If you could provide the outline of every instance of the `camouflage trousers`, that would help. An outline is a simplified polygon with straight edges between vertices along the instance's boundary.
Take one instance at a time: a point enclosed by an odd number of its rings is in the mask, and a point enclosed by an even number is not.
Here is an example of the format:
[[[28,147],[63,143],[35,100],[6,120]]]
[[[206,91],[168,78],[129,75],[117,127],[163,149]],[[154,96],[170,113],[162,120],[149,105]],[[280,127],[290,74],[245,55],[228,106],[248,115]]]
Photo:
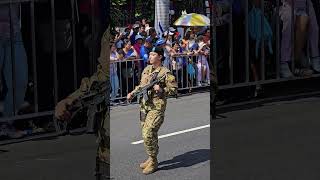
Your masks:
[[[109,107],[108,109],[104,111],[98,115],[98,120],[97,125],[98,123],[97,139],[98,145],[96,161],[96,173],[97,179],[101,180],[106,179],[110,179],[110,128],[110,112]],[[99,116],[99,115],[103,115],[104,113],[104,117]]]
[[[143,115],[141,117],[141,123],[142,135],[144,142],[144,146],[148,156],[152,157],[156,157],[158,154],[159,149],[158,144],[158,131],[164,120],[164,112],[157,110],[152,110],[150,111],[146,111],[145,116]],[[141,111],[141,113],[144,114],[144,111]]]

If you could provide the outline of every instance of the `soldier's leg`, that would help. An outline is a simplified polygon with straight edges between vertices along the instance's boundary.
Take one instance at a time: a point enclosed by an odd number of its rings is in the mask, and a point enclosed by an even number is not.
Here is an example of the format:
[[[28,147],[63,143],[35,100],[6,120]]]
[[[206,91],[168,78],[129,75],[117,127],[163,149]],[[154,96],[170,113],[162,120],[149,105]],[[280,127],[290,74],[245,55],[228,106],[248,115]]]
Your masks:
[[[144,125],[142,129],[142,134],[146,151],[149,156],[152,157],[156,157],[158,154],[158,148],[159,150],[158,143],[158,131],[163,122],[164,118],[164,113],[160,111],[155,110],[151,110],[153,111],[148,112]]]
[[[152,173],[156,170],[158,165],[157,158],[158,153],[159,149],[158,144],[158,131],[164,120],[164,112],[153,110],[148,112],[142,131],[144,143],[145,148],[150,160],[147,165],[143,171],[144,174],[148,174]]]
[[[147,111],[143,109],[141,109],[140,112],[140,118],[141,130],[143,129],[145,122]],[[152,158],[149,158],[147,159],[143,162],[140,164],[140,168],[142,169],[146,168],[146,167],[151,159]]]

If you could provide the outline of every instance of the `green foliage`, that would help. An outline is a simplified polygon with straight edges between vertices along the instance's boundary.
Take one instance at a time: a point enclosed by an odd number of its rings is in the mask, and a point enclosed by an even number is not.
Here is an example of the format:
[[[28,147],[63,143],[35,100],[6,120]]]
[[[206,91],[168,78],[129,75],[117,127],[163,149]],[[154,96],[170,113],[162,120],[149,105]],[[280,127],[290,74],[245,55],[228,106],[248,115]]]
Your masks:
[[[123,25],[122,23],[126,21],[129,17],[129,9],[131,9],[127,6],[130,4],[130,0],[111,0],[111,6],[110,10],[111,10],[110,16],[112,21],[111,24],[115,26],[119,26]],[[155,0],[132,0],[132,3],[134,3],[133,7],[135,8],[133,13],[135,19],[131,19],[130,22],[133,23],[136,19],[141,20],[143,17],[152,22],[154,21],[155,4]],[[188,13],[194,12],[198,13],[202,13],[204,9],[204,1],[202,0],[180,0],[176,1],[175,0],[174,8],[176,12],[177,13],[173,16],[173,20],[174,19],[178,18],[181,14],[182,9],[183,10],[187,10]]]

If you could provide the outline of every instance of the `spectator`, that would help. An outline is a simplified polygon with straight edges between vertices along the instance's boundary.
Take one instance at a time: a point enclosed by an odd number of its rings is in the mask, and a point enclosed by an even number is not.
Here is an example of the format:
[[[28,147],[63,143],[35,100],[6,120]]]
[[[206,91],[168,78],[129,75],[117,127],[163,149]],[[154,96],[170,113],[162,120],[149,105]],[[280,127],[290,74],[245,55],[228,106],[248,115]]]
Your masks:
[[[7,91],[4,101],[4,109],[3,114],[5,117],[12,116],[19,111],[23,104],[28,81],[28,69],[27,58],[19,23],[20,19],[20,4],[13,4],[11,13],[13,34],[10,33],[10,16],[9,5],[0,5],[0,65],[1,71],[4,76],[5,83]],[[12,126],[12,122],[5,128],[10,129],[10,131],[5,131],[9,137],[20,137],[23,135]],[[12,36],[13,40],[12,44],[14,48],[14,60],[11,54],[11,41],[10,36]],[[12,72],[12,62],[15,61],[14,72]],[[12,81],[12,74],[15,73],[15,82]],[[14,97],[15,95],[15,104],[13,101]],[[13,87],[15,92],[13,94]]]
[[[110,79],[112,91],[111,94],[111,99],[113,102],[118,94],[119,88],[119,79],[117,69],[117,63],[119,56],[119,54],[117,53],[115,44],[113,44],[111,45],[110,62]]]
[[[304,68],[303,66],[302,60],[303,56],[303,49],[306,45],[307,39],[310,44],[310,51],[312,66],[314,70],[319,73],[320,71],[319,45],[319,29],[314,10],[312,2],[309,0],[294,0],[294,22],[292,22],[292,1],[283,0],[283,5],[280,10],[280,16],[283,23],[282,33],[281,48],[281,58],[280,75],[285,78],[290,77],[294,74],[298,76],[308,76],[312,74],[312,70]],[[295,48],[295,57],[290,57],[292,54],[292,42],[293,40],[291,35],[293,30],[292,27],[292,23],[296,23],[295,29],[296,33]],[[289,67],[289,62],[291,62],[293,58],[294,58],[296,67],[292,72]]]
[[[152,44],[156,45],[156,43],[159,39],[159,37],[157,35],[155,28],[150,28],[149,31],[149,35],[152,39]]]
[[[208,62],[207,57],[209,54],[209,47],[203,41],[203,36],[199,36],[197,40],[198,40],[198,50],[194,53],[197,55],[199,55],[197,61],[198,74],[197,77],[197,85],[200,86],[204,85],[205,84],[210,84],[210,78],[209,80],[210,75],[209,66]]]
[[[124,41],[126,33],[124,33],[126,32],[122,33],[115,37],[115,42],[117,50],[118,50],[122,49],[124,45]]]
[[[126,60],[126,61],[121,63],[121,73],[122,91],[122,96],[125,96],[128,92],[125,91],[131,91],[137,81],[137,78],[135,74],[135,65],[131,60],[137,59],[138,57],[136,50],[132,47],[131,42],[131,41],[126,39],[124,42],[124,48],[118,52],[119,54],[119,58],[122,60]]]
[[[153,38],[149,37],[147,38],[146,39],[144,45],[141,46],[140,53],[140,58],[144,59],[143,60],[143,68],[148,64],[149,54],[150,51],[152,47],[152,39]]]
[[[133,47],[134,47],[135,51],[137,52],[137,57],[140,57],[140,51],[141,47],[143,44],[143,37],[142,36],[138,34],[139,35],[136,35],[135,39],[135,43]]]
[[[131,44],[135,44],[135,38],[139,31],[139,25],[138,24],[134,24],[133,27],[133,31],[130,37]]]

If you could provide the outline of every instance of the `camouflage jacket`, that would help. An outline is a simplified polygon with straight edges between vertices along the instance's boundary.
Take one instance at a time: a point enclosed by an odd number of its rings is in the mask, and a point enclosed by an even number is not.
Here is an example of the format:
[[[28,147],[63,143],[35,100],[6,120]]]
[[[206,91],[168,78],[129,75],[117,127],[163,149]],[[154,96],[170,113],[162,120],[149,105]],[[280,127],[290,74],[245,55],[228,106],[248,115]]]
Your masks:
[[[90,77],[83,78],[79,89],[78,89],[74,92],[67,97],[69,98],[76,99],[88,92],[91,88],[94,82],[105,82],[105,81],[109,82],[109,67],[110,55],[109,57],[110,49],[109,45],[110,31],[110,26],[105,32],[101,40],[101,50],[99,60],[98,58],[99,63],[97,67],[97,71]],[[106,108],[105,113],[105,114],[102,121],[101,119],[102,128],[98,130],[98,142],[99,144],[98,153],[100,157],[103,157],[104,161],[110,162],[109,161],[109,147],[110,123],[109,118],[110,120],[110,116],[108,108]],[[107,89],[106,93],[107,101],[109,101],[110,93],[110,86],[108,82],[107,84]]]
[[[134,93],[150,82],[154,74],[154,73],[158,73],[157,77],[161,77],[162,75],[166,75],[165,79],[159,84],[163,91],[162,93],[156,93],[152,88],[149,92],[149,100],[146,102],[141,101],[140,106],[142,111],[144,110],[148,111],[153,110],[165,111],[166,105],[166,97],[169,96],[175,95],[177,92],[178,87],[175,78],[170,71],[165,67],[161,66],[156,69],[155,70],[151,64],[144,69],[142,74],[140,84],[131,92]]]

